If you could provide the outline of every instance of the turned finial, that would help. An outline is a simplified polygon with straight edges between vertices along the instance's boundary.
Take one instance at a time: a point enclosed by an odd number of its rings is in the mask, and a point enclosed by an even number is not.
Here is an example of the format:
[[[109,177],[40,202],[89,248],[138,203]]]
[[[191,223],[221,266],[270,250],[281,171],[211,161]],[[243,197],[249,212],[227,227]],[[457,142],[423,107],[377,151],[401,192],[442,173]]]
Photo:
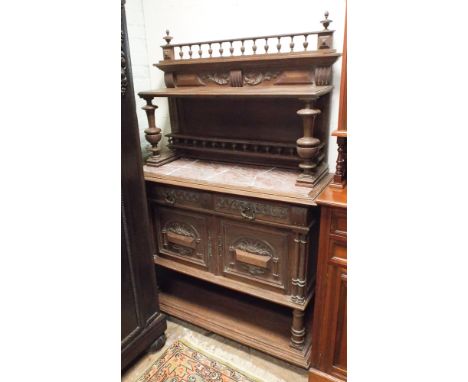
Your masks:
[[[321,21],[322,26],[323,24],[324,30],[327,30],[329,25],[332,21],[333,20],[328,20],[329,12],[327,11],[326,10],[324,14],[325,18],[325,19]]]
[[[167,45],[170,45],[170,41],[174,38],[171,36],[170,35],[170,34],[169,30],[166,30],[166,36],[165,36],[162,38],[166,41]]]

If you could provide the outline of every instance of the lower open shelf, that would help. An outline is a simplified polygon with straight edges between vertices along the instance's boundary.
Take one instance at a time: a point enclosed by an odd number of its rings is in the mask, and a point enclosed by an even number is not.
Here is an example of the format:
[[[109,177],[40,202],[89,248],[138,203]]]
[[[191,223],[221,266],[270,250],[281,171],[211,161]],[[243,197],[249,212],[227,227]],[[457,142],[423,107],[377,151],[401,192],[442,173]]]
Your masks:
[[[228,338],[304,368],[308,368],[310,364],[311,340],[309,333],[306,337],[303,351],[290,347],[290,329],[292,321],[292,309],[275,304],[233,291],[162,268],[158,268],[158,282],[160,286],[160,305],[163,312]]]

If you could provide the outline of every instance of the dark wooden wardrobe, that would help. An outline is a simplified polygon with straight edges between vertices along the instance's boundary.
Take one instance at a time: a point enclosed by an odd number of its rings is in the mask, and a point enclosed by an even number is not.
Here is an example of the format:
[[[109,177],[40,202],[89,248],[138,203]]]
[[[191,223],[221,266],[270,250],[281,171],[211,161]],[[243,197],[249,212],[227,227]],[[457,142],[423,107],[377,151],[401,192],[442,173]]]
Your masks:
[[[149,222],[142,168],[141,156],[130,59],[127,35],[124,0],[121,4],[121,155],[121,370],[125,369],[135,358],[152,345],[154,349],[162,347],[165,341],[166,320],[159,308],[158,292],[152,256],[154,252],[150,238]]]

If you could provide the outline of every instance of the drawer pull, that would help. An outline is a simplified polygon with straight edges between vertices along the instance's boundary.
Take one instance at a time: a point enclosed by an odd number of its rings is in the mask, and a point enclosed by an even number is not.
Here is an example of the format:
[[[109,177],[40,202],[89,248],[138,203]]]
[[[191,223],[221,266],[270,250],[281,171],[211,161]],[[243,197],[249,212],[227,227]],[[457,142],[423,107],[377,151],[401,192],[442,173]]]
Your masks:
[[[172,205],[175,204],[175,199],[174,195],[169,194],[171,193],[166,193],[165,198],[165,200],[167,203]]]
[[[239,249],[235,249],[236,260],[247,264],[252,265],[263,268],[268,268],[268,264],[271,258],[269,256],[265,256],[253,254]]]
[[[249,207],[241,207],[241,215],[243,218],[251,221],[255,219],[255,211]]]
[[[171,232],[167,232],[167,240],[172,243],[177,244],[194,249],[196,248],[196,245],[195,238],[178,234]]]

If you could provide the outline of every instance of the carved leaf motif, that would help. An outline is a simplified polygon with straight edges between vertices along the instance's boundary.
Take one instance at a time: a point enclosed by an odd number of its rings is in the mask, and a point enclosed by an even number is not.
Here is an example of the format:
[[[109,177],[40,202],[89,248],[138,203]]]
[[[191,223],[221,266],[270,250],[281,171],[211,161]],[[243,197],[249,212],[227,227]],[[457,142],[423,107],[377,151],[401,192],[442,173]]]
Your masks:
[[[242,264],[240,264],[240,267],[248,272],[253,275],[258,275],[265,274],[266,272],[266,270],[252,265]]]
[[[175,244],[171,244],[172,250],[174,250],[180,254],[183,255],[187,256],[191,256],[193,254],[193,250],[191,249],[186,248],[182,246]]]
[[[235,247],[244,251],[256,254],[258,255],[272,257],[273,255],[271,248],[270,248],[262,242],[260,241],[248,239],[243,239],[237,242],[236,241]]]
[[[160,188],[157,192],[158,196],[162,198],[169,196],[173,197],[175,201],[190,202],[195,202],[193,203],[199,202],[200,198],[199,194],[194,192],[179,190],[171,190]]]
[[[247,208],[255,212],[255,214],[260,215],[270,216],[280,218],[287,218],[288,211],[285,207],[273,206],[268,204],[258,203],[254,203],[235,199],[231,198],[226,198],[222,197],[217,199],[216,208],[225,209],[235,210],[239,210]]]
[[[200,75],[201,79],[207,81],[211,81],[216,83],[220,85],[227,85],[229,82],[229,73],[225,72],[227,73],[207,73]]]
[[[184,236],[196,238],[197,236],[193,228],[187,224],[183,223],[175,222],[171,222],[173,223],[169,223],[166,227],[166,231],[175,233]]]
[[[277,77],[279,75],[279,71],[273,72],[268,71],[264,73],[260,72],[248,72],[244,74],[244,80],[243,78],[244,84],[248,85],[253,86],[260,84],[261,82],[270,80]]]

